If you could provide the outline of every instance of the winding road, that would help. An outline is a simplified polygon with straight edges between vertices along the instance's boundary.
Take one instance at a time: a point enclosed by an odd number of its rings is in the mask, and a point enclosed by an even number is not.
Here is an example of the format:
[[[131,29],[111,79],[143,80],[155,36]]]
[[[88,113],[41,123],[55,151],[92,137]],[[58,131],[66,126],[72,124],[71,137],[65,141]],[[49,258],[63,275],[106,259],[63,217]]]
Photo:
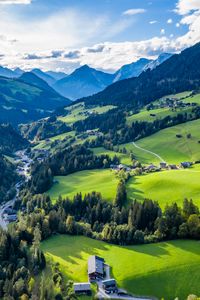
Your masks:
[[[160,160],[161,162],[166,163],[166,162],[162,157],[155,153],[149,150],[143,148],[139,146],[134,142],[132,142],[133,146],[138,149],[145,152],[150,154],[154,156]]]

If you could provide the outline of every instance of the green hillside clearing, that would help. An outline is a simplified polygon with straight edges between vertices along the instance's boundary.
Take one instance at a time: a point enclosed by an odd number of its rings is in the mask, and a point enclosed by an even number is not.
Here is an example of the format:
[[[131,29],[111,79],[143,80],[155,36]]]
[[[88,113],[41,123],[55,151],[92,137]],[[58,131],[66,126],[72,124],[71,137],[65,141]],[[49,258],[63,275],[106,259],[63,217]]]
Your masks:
[[[72,124],[78,121],[83,120],[90,116],[90,115],[94,113],[98,114],[102,114],[114,108],[115,107],[110,105],[99,107],[101,106],[94,107],[90,109],[86,108],[85,107],[83,103],[82,103],[69,107],[71,108],[66,108],[66,112],[68,112],[68,114],[66,116],[62,117],[58,117],[58,121],[59,120],[68,124]]]
[[[172,116],[171,117],[178,115],[177,114],[188,112],[192,109],[188,108],[184,108],[175,110],[177,111],[172,111],[171,109],[167,108],[159,108],[148,111],[146,110],[143,110],[137,114],[132,115],[128,117],[127,118],[127,124],[130,125],[134,122],[139,121],[143,121],[152,122],[156,120],[157,119],[162,119],[168,116]]]
[[[118,182],[118,180],[115,175],[111,170],[100,170],[96,170],[82,171],[66,176],[61,176],[55,177],[55,181],[57,181],[49,191],[48,194],[51,196],[52,200],[56,200],[60,194],[64,197],[68,197],[72,199],[74,195],[81,192],[83,196],[84,195],[91,192],[95,191],[101,193],[104,199],[111,201],[114,199]]]
[[[187,123],[178,125],[173,127],[162,130],[157,133],[150,136],[142,139],[135,143],[140,147],[146,149],[155,153],[161,156],[166,162],[171,163],[179,163],[183,161],[192,161],[200,159],[200,129],[200,120],[195,120]],[[125,147],[128,151],[132,151],[135,155],[137,159],[143,163],[158,163],[159,161],[155,156],[134,147],[133,143],[129,143],[127,144],[121,145],[121,148]],[[187,134],[191,134],[191,138],[187,138]],[[181,138],[177,138],[177,134],[182,136]]]
[[[78,282],[82,282],[87,281],[87,260],[90,255],[98,255],[104,258],[106,262],[112,267],[112,275],[117,281],[119,286],[126,289],[133,294],[138,295],[154,296],[160,299],[163,297],[167,300],[175,299],[177,296],[180,299],[186,299],[189,294],[199,294],[200,268],[200,264],[199,241],[177,241],[147,245],[132,246],[128,247],[123,247],[107,244],[103,242],[94,240],[84,237],[64,236],[56,236],[42,243],[42,247],[49,261],[59,262],[63,274],[68,278]]]
[[[132,165],[132,162],[129,154],[125,154],[113,151],[108,150],[102,147],[98,147],[100,148],[95,148],[91,149],[95,155],[99,156],[102,155],[109,155],[109,157],[114,158],[112,157],[116,156],[121,160],[119,161],[123,164],[129,165]]]
[[[133,200],[135,199],[140,200],[144,200],[145,198],[154,200],[159,202],[161,208],[164,208],[167,203],[171,204],[171,203],[175,202],[181,206],[183,202],[184,198],[193,199],[196,204],[200,205],[200,187],[199,183],[200,169],[200,165],[197,165],[190,169],[180,170],[172,170],[153,173],[148,174],[141,176],[137,176],[133,177],[128,181],[127,186],[127,191],[129,200]]]

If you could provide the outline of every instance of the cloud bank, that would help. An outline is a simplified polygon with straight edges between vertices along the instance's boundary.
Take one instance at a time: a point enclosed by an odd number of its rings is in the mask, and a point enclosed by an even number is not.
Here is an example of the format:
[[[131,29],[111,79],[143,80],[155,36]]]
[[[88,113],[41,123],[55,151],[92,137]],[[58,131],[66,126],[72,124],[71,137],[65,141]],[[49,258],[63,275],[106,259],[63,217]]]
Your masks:
[[[0,5],[7,5],[20,4],[24,5],[31,4],[32,0],[0,0]]]
[[[178,16],[178,21],[174,19],[169,19],[165,22],[177,28],[183,25],[188,28],[186,33],[181,36],[175,38],[173,34],[166,36],[167,29],[160,28],[160,35],[144,40],[139,41],[113,42],[109,42],[110,38],[115,36],[117,33],[125,31],[131,25],[134,18],[127,18],[122,16],[115,22],[110,23],[109,19],[106,15],[90,17],[82,12],[73,10],[58,12],[44,19],[30,22],[26,20],[22,21],[17,19],[12,19],[6,14],[0,14],[0,34],[1,64],[13,67],[19,66],[26,69],[30,69],[34,67],[40,67],[44,69],[51,69],[70,72],[75,68],[84,64],[88,64],[95,68],[113,71],[125,64],[135,61],[142,57],[150,58],[154,58],[162,52],[177,52],[200,41],[200,0],[180,0],[176,3],[174,13]],[[129,9],[122,14],[128,16],[144,13],[145,9]],[[8,1],[9,2],[32,2],[27,0]],[[150,25],[156,24],[157,20],[149,20]],[[96,37],[105,38],[100,42],[96,42]],[[8,21],[10,25],[8,28]]]

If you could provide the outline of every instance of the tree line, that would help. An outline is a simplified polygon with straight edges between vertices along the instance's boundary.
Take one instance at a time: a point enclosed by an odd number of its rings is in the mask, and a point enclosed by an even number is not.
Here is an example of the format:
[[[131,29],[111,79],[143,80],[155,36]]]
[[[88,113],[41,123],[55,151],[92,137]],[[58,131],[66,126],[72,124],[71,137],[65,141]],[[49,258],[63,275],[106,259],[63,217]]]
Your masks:
[[[54,176],[61,176],[68,175],[75,172],[85,170],[97,169],[104,168],[108,168],[112,164],[118,164],[119,160],[117,157],[111,158],[107,155],[103,155],[99,156],[94,155],[92,151],[87,148],[83,145],[77,145],[73,146],[70,146],[57,152],[43,162],[37,162],[33,164],[31,172],[32,178],[28,184],[28,187],[32,193],[42,193],[47,191],[52,185]]]
[[[24,194],[22,206],[25,206],[27,212],[23,218],[26,225],[27,231],[31,231],[38,223],[40,228],[42,239],[45,239],[56,233],[77,235],[84,235],[112,243],[122,245],[128,245],[148,243],[176,239],[183,239],[187,238],[196,239],[200,239],[200,219],[199,210],[192,200],[184,199],[182,209],[176,203],[169,205],[162,211],[158,203],[147,199],[142,202],[134,201],[128,206],[122,205],[126,199],[126,194],[122,183],[120,183],[116,197],[112,203],[104,201],[100,193],[94,192],[83,197],[81,193],[76,195],[72,200],[59,198],[56,204],[52,204],[51,199],[46,195],[38,195],[32,196],[28,193]]]

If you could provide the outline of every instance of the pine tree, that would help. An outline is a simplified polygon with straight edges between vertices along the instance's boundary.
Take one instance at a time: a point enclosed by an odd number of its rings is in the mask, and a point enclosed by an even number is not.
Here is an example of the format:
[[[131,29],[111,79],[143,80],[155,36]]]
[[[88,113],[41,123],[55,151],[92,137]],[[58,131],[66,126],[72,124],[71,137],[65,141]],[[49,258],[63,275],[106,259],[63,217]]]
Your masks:
[[[122,207],[123,203],[124,205],[127,200],[127,195],[125,183],[122,181],[120,181],[117,188],[117,192],[114,202],[115,205],[119,207]]]

